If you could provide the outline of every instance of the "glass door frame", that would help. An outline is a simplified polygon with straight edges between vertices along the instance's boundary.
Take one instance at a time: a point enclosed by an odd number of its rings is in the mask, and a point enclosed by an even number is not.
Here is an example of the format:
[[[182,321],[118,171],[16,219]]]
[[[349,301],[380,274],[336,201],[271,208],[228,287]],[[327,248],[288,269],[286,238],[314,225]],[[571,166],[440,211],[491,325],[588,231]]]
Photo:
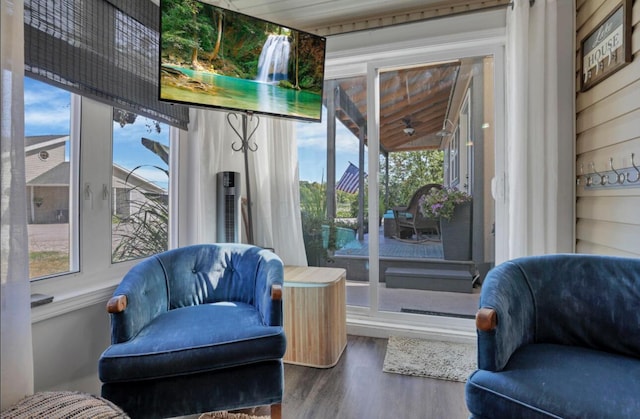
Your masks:
[[[426,41],[423,46],[417,47],[415,40],[405,48],[398,48],[397,44],[388,50],[381,46],[374,52],[347,54],[340,54],[339,58],[334,59],[328,54],[326,65],[328,78],[341,78],[367,74],[367,115],[371,115],[367,120],[368,143],[368,185],[369,231],[378,231],[378,202],[379,164],[378,153],[370,150],[379,150],[379,72],[401,67],[408,67],[451,60],[465,57],[492,56],[494,60],[494,108],[496,176],[492,183],[499,185],[505,185],[501,180],[506,172],[505,141],[504,92],[505,88],[504,31],[487,31],[492,33],[486,38],[470,36],[468,40],[430,46]],[[432,335],[457,335],[464,338],[475,336],[475,325],[473,320],[439,316],[414,315],[403,313],[380,312],[379,307],[379,237],[375,234],[369,236],[369,307],[347,307],[348,322],[354,333],[374,335],[387,335],[389,330],[397,329],[419,333],[426,332]],[[507,245],[507,207],[504,195],[494,190],[493,196],[496,201],[496,264],[500,261],[499,255],[506,254],[506,249],[500,248]]]

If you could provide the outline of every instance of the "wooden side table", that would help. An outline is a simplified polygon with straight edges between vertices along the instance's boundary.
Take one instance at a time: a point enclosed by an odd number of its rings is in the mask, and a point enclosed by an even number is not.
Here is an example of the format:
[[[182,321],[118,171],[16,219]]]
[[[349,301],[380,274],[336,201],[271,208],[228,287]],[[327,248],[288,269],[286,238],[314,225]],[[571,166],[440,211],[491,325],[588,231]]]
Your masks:
[[[346,346],[346,269],[335,268],[285,266],[284,271],[284,295],[283,299],[284,315],[284,326],[287,339],[287,349],[283,360],[288,363],[321,368],[328,368],[334,366],[338,361]]]

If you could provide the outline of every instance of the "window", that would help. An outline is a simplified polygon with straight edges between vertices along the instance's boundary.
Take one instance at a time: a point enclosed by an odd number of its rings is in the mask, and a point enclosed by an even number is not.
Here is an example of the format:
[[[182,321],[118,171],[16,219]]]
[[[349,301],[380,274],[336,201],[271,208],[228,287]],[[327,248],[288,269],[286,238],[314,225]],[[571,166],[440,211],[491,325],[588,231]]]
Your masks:
[[[465,181],[462,188],[469,194],[473,195],[474,171],[474,166],[473,145],[471,111],[470,101],[471,93],[470,88],[466,93],[464,101],[460,112],[459,137],[464,147],[461,151],[464,157],[463,163],[467,164],[459,169],[464,170],[462,177]]]
[[[26,185],[28,200],[27,208],[31,280],[58,277],[64,281],[75,280],[74,272],[81,278],[99,281],[102,275],[120,275],[107,269],[112,263],[136,259],[168,249],[168,161],[170,129],[168,125],[79,96],[45,83],[25,78]]]
[[[77,169],[77,161],[71,160],[71,143],[70,139],[71,117],[71,94],[66,91],[26,77],[24,83],[25,129],[25,164],[27,196],[27,213],[29,244],[29,266],[31,279],[69,272],[77,269],[72,253],[72,242],[77,241],[77,236],[72,235],[73,225],[77,220],[73,218],[77,211],[72,194],[77,192],[77,185],[71,182],[70,172]]]
[[[359,207],[359,177],[360,173],[359,140],[358,136],[365,128],[366,121],[359,115],[360,119],[350,124],[345,121],[358,119],[346,112],[336,112],[335,106],[330,109],[323,107],[322,124],[297,123],[297,130],[301,208],[303,233],[309,266],[327,266],[331,258],[331,254],[356,237],[359,224],[357,219],[365,216],[365,206]],[[324,86],[325,102],[336,103],[341,110],[346,109],[344,93],[362,92],[366,85],[365,76],[326,81]],[[366,166],[362,164],[362,169],[366,174]],[[328,132],[334,133],[332,137],[328,138]],[[360,97],[366,101],[366,94]],[[363,149],[363,161],[366,155]]]
[[[449,186],[454,187],[459,184],[460,166],[459,162],[460,160],[459,152],[460,136],[460,130],[456,128],[449,145]]]
[[[118,108],[113,110],[113,172],[111,180],[112,200],[112,261],[117,262],[140,258],[166,250],[168,246],[168,229],[169,209],[168,205],[169,159],[169,126]]]

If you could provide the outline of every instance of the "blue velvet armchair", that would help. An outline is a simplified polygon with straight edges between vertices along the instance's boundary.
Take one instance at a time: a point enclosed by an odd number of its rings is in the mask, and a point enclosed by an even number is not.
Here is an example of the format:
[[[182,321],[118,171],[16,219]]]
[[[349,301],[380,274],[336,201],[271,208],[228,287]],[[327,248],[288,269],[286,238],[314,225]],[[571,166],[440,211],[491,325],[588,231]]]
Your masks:
[[[561,254],[520,258],[501,264],[489,272],[483,284],[476,322],[478,329],[478,370],[469,377],[466,386],[466,402],[472,418],[550,418],[640,418],[640,259],[593,255]]]
[[[230,410],[262,405],[271,405],[272,418],[280,418],[284,381],[282,358],[286,350],[282,306],[283,263],[274,253],[254,246],[239,244],[207,244],[190,246],[167,251],[144,260],[130,270],[119,285],[107,306],[111,316],[111,344],[100,357],[98,367],[103,397],[117,404],[133,418],[151,418],[181,416],[211,411]]]

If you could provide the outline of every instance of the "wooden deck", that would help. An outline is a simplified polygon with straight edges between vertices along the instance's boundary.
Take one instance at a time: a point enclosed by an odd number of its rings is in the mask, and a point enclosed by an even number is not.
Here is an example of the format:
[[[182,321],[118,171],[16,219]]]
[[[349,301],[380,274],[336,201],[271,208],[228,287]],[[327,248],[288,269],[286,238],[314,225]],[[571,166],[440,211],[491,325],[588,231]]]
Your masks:
[[[434,315],[447,315],[457,317],[473,317],[477,311],[480,289],[473,281],[477,274],[476,265],[471,261],[448,261],[443,259],[441,245],[438,241],[428,240],[415,241],[399,240],[389,237],[385,237],[381,228],[379,232],[380,248],[379,265],[379,310],[384,311]],[[368,236],[365,235],[365,241],[348,243],[344,248],[336,251],[333,258],[327,266],[344,268],[347,272],[347,306],[369,307],[369,261]],[[449,288],[440,288],[441,280],[436,279],[438,287],[431,289],[427,286],[421,286],[415,278],[407,281],[405,287],[397,282],[386,284],[386,273],[398,270],[413,270],[427,272],[450,271],[467,272],[468,286],[461,286],[460,282]]]
[[[399,240],[393,237],[385,237],[382,226],[379,231],[379,262],[380,282],[385,282],[385,271],[390,268],[416,269],[453,270],[468,270],[472,277],[477,276],[476,268],[473,261],[450,261],[444,259],[440,241],[422,237],[418,240],[408,239]],[[369,246],[368,235],[365,236],[363,241],[354,240],[335,252],[328,266],[345,268],[347,272],[347,280],[356,281],[368,281]]]

